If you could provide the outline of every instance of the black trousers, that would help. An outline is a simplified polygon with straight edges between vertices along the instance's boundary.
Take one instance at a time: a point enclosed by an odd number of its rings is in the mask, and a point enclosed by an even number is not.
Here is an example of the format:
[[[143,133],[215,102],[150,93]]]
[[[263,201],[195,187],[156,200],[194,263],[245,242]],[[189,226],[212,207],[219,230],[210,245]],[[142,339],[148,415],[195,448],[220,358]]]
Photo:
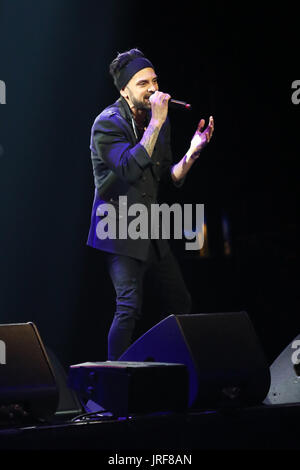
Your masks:
[[[106,260],[110,276],[113,283],[116,294],[116,311],[108,335],[108,360],[117,360],[122,354],[130,346],[135,328],[137,319],[141,319],[144,288],[150,288],[154,296],[160,296],[165,314],[185,314],[190,313],[191,307],[191,298],[182,276],[180,268],[177,261],[171,251],[161,259],[155,247],[155,242],[151,241],[147,262],[144,262],[130,257],[106,253]],[[147,286],[145,286],[145,275],[147,272]]]

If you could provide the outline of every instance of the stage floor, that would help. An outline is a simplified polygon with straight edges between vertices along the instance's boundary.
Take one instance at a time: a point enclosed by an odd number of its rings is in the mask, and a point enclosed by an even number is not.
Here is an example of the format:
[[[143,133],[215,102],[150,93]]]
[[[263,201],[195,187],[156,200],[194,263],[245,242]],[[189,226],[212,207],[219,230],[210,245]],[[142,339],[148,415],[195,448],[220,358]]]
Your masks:
[[[300,404],[258,406],[249,408],[181,413],[142,415],[121,419],[106,418],[81,422],[72,422],[68,420],[57,421],[51,424],[42,424],[31,426],[1,426],[0,431],[0,450],[91,450],[105,452],[115,457],[116,452],[148,451],[154,453],[169,452],[185,453],[206,450],[299,450],[300,446],[299,440]]]

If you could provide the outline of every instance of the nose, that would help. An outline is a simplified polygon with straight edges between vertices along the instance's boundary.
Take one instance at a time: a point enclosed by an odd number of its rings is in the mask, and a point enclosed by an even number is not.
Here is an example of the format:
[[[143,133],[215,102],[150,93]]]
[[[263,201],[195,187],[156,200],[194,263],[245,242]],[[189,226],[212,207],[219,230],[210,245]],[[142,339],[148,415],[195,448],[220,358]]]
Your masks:
[[[149,86],[148,91],[149,93],[153,93],[158,90],[158,86],[157,83],[153,83]]]

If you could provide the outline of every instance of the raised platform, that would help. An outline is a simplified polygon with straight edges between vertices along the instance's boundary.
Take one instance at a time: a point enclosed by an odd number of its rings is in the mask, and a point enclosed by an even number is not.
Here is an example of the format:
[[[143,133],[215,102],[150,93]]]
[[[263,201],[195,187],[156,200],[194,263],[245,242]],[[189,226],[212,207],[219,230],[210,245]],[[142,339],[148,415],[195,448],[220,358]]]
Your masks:
[[[163,414],[141,415],[123,419],[114,419],[110,417],[104,417],[96,420],[76,422],[66,421],[40,425],[20,427],[1,427],[0,432],[0,450],[87,450],[100,451],[104,456],[127,455],[142,452],[147,452],[159,454],[163,453],[184,454],[207,450],[300,450],[299,432],[300,414],[300,404],[293,405],[259,406],[250,408],[195,412],[180,414]]]

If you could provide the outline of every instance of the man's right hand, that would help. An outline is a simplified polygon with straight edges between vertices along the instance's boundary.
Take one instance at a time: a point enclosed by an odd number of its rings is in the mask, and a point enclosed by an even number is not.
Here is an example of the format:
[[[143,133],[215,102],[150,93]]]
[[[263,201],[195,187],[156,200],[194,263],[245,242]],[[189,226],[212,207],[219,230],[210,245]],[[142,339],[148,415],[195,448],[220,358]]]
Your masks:
[[[156,91],[151,95],[149,99],[151,104],[152,117],[153,123],[158,126],[161,127],[165,121],[167,117],[168,111],[168,102],[171,97],[169,94],[158,91]]]
[[[150,158],[152,156],[155,145],[161,128],[165,121],[167,117],[168,111],[168,102],[170,98],[171,98],[169,94],[163,93],[156,90],[149,98],[151,105],[152,116],[148,126],[144,133],[140,143],[146,150]]]

